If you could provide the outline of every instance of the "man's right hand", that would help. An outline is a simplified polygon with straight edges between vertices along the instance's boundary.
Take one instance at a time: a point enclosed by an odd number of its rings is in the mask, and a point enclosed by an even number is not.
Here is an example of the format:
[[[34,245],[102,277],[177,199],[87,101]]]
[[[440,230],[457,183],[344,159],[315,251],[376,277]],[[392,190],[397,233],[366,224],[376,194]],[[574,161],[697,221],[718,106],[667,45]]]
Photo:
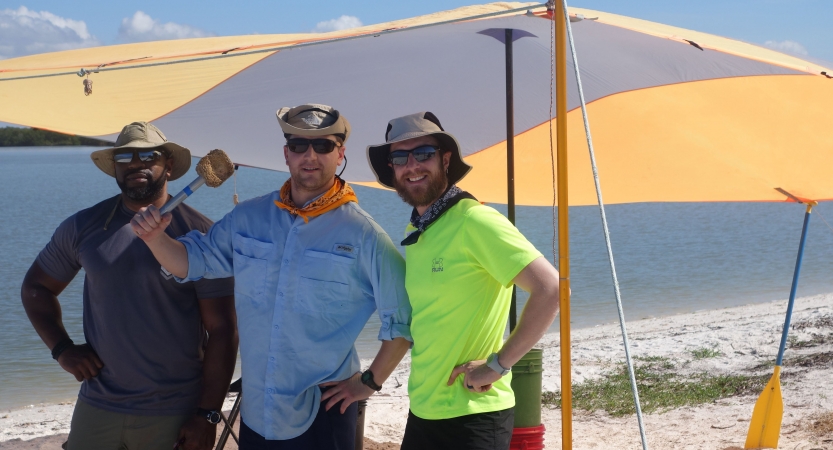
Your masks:
[[[177,277],[183,279],[187,277],[189,268],[187,251],[184,245],[166,234],[165,230],[172,220],[171,212],[161,216],[159,210],[154,204],[141,209],[131,218],[131,227],[136,235],[145,242],[161,266]]]
[[[155,205],[151,205],[140,209],[134,216],[130,223],[133,230],[139,238],[146,242],[150,242],[154,241],[164,233],[164,231],[170,223],[172,218],[171,214],[160,215],[159,209]]]
[[[58,362],[63,369],[75,376],[77,381],[89,380],[98,375],[99,371],[104,365],[98,356],[88,344],[82,345],[73,345],[69,347],[60,354],[58,358]]]

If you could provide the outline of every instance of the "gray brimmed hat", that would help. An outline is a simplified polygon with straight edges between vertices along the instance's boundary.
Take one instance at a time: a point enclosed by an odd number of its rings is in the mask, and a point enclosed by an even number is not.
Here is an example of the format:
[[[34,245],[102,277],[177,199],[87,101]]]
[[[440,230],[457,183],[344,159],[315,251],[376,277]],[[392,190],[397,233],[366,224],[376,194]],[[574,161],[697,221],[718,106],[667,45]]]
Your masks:
[[[191,163],[191,154],[188,149],[167,140],[164,134],[155,126],[147,122],[139,121],[125,126],[117,138],[115,147],[93,152],[90,156],[97,167],[103,172],[115,178],[115,172],[113,160],[113,155],[125,149],[145,149],[164,148],[167,152],[169,157],[173,158],[173,167],[168,181],[176,180],[189,171]]]
[[[403,141],[423,136],[433,136],[438,140],[443,151],[452,153],[448,171],[448,184],[455,184],[460,180],[473,168],[463,161],[460,146],[455,137],[443,129],[437,117],[432,112],[420,112],[393,119],[388,123],[385,135],[386,143],[367,147],[367,159],[379,183],[388,187],[393,188],[394,175],[393,168],[389,166],[388,154],[392,143]]]
[[[342,145],[349,138],[351,128],[349,122],[339,112],[330,106],[319,104],[305,104],[300,106],[290,107],[284,107],[275,112],[282,131],[287,135],[319,136],[334,135],[340,135],[343,139]]]

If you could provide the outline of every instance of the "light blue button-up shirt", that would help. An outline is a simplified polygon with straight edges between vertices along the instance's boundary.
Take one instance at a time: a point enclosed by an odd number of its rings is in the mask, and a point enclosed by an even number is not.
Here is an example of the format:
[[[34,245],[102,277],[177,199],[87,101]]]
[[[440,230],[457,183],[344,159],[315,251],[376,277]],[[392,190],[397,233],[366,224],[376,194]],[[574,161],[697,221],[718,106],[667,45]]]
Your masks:
[[[299,436],[310,427],[319,409],[321,392],[317,385],[323,382],[345,380],[361,369],[354,342],[373,311],[377,309],[382,323],[378,339],[391,340],[399,336],[410,340],[411,309],[405,288],[405,263],[399,252],[381,227],[353,201],[319,216],[310,218],[308,223],[273,204],[279,197],[278,191],[268,195],[239,204],[204,235],[195,231],[180,238],[188,252],[189,269],[186,281],[234,276],[243,382],[242,418],[249,427],[269,440],[285,440]]]

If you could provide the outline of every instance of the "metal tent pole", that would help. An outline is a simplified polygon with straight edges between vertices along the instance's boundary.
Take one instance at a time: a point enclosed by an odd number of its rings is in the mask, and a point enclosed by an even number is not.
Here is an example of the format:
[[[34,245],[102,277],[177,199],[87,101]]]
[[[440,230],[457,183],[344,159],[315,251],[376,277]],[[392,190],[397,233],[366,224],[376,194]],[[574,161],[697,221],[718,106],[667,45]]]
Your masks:
[[[509,221],[514,225],[515,223],[515,200],[514,177],[514,108],[513,75],[513,29],[505,29],[505,55],[506,77],[506,101],[507,165],[507,213]],[[513,284],[512,291],[509,321],[510,333],[515,329],[517,322],[517,311],[516,288]]]

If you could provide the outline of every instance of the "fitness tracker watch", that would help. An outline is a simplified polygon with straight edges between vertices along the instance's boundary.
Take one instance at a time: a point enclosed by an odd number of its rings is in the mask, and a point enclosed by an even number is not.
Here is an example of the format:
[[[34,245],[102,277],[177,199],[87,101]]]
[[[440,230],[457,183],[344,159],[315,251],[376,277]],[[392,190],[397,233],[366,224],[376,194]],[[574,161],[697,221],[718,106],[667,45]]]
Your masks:
[[[493,370],[502,376],[506,375],[512,370],[502,367],[499,362],[497,353],[492,353],[488,358],[486,364],[489,368]]]

